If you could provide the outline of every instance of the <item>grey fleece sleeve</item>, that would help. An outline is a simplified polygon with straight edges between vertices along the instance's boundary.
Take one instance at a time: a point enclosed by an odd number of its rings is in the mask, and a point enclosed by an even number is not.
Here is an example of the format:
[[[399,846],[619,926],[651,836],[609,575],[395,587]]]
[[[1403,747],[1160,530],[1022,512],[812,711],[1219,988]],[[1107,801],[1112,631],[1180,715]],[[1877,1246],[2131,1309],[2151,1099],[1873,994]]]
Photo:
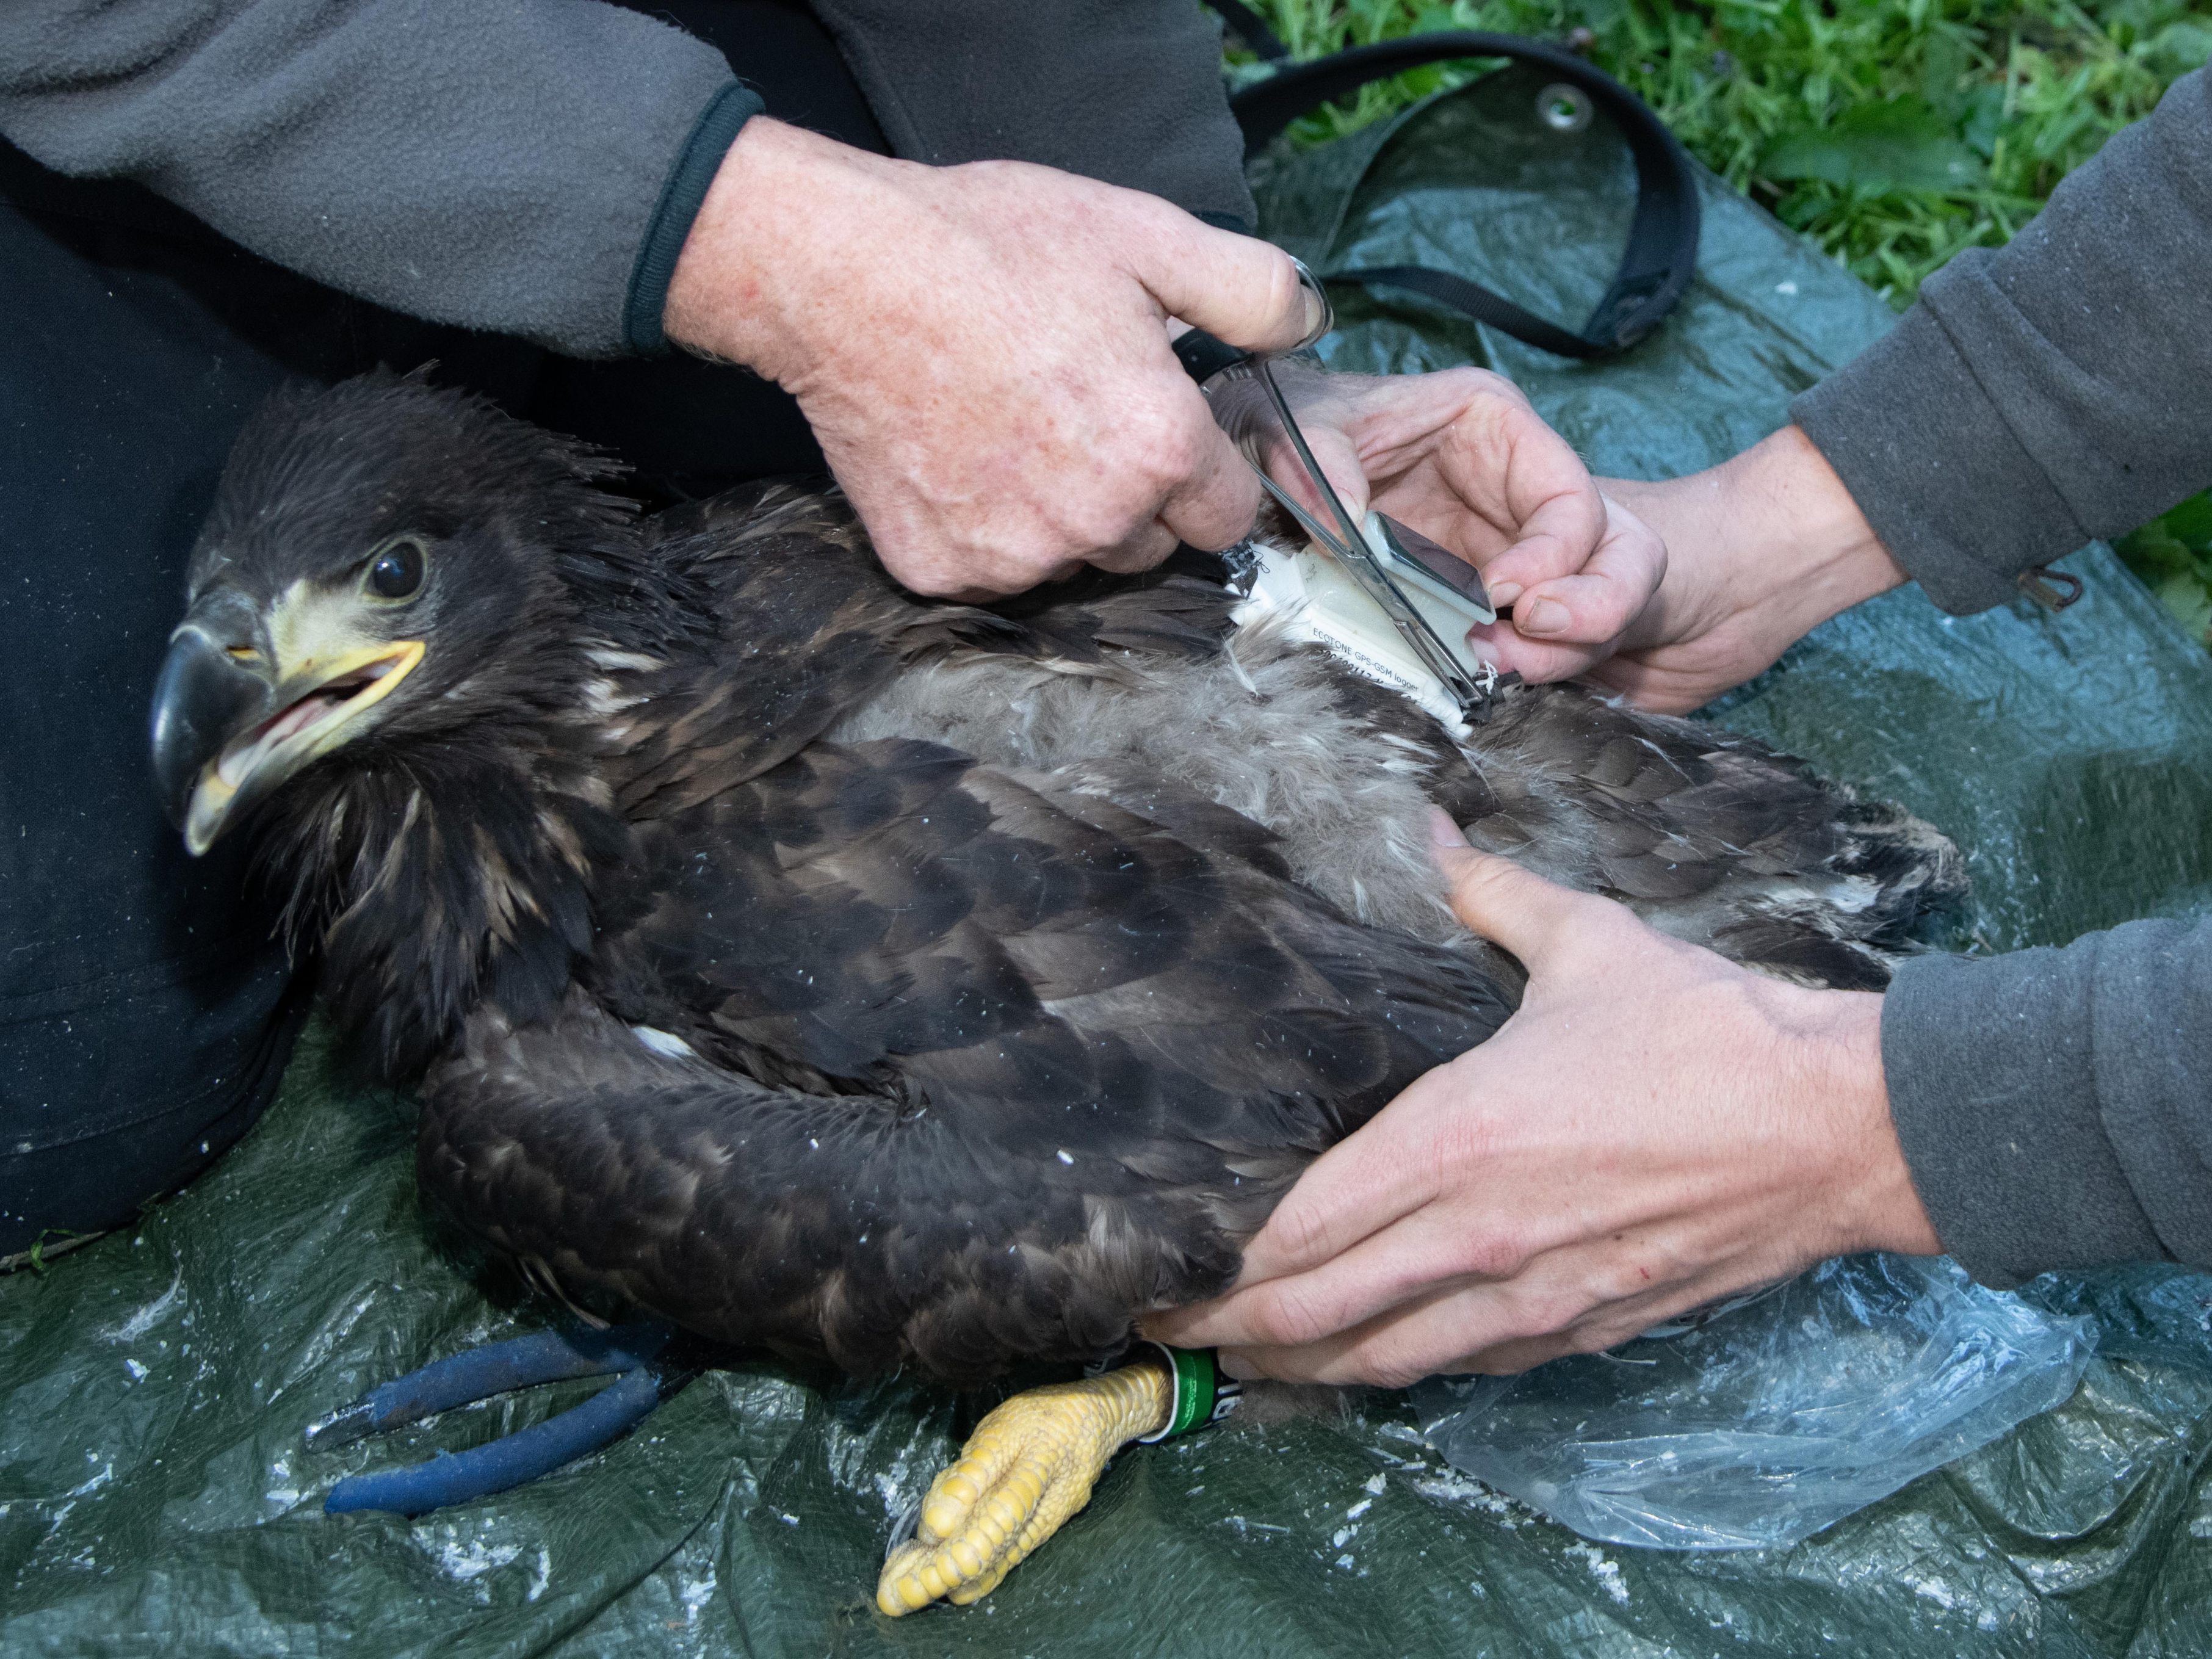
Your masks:
[[[2014,598],[2017,575],[2100,538],[2124,534],[2212,480],[2212,82],[2202,70],[2176,81],[2153,116],[2121,133],[2063,182],[2038,217],[2005,249],[1965,251],[1923,285],[1919,301],[1887,337],[1792,404],[1791,416],[1833,466],[1889,550],[1941,607],[1960,614]]]
[[[1906,962],[1885,1000],[1881,1044],[1893,1115],[1915,1185],[1945,1248],[1984,1282],[2009,1286],[2043,1271],[2148,1259],[2212,1267],[2212,921],[2145,921],[2084,937],[2062,950],[2033,950],[1984,960],[1935,956]]]
[[[675,257],[721,154],[759,102],[714,48],[648,16],[587,0],[12,0],[0,9],[0,132],[47,166],[67,174],[136,179],[257,253],[342,290],[434,321],[514,333],[575,356],[606,356],[660,345],[659,310]]]
[[[1793,404],[1791,415],[1831,463],[1886,545],[1940,605],[1960,613],[2012,598],[2020,572],[2139,525],[2212,479],[2212,83],[2202,70],[2175,82],[2152,118],[2126,131],[2063,183],[2033,224],[2002,251],[1965,252],[1923,285],[1920,301],[1888,337]],[[1906,963],[1885,999],[1881,1048],[1893,1115],[1915,1184],[1945,1247],[1986,1283],[2010,1285],[2043,1271],[2153,1258],[2212,1267],[2212,922],[2142,921],[2051,949],[1982,960],[1935,956]]]

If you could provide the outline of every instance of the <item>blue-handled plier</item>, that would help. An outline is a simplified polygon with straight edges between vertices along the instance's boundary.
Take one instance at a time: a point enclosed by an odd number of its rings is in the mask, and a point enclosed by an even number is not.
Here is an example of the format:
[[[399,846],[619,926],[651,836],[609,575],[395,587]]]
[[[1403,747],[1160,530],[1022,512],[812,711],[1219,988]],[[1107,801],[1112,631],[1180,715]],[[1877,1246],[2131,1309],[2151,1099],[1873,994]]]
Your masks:
[[[603,1330],[538,1333],[453,1355],[380,1386],[357,1401],[308,1426],[306,1438],[312,1450],[337,1447],[496,1395],[560,1381],[611,1375],[619,1379],[589,1400],[553,1418],[459,1454],[442,1453],[408,1468],[348,1477],[336,1484],[324,1504],[326,1513],[380,1510],[412,1516],[522,1485],[611,1443],[697,1375],[700,1364],[678,1352],[672,1327],[660,1322],[642,1322]]]

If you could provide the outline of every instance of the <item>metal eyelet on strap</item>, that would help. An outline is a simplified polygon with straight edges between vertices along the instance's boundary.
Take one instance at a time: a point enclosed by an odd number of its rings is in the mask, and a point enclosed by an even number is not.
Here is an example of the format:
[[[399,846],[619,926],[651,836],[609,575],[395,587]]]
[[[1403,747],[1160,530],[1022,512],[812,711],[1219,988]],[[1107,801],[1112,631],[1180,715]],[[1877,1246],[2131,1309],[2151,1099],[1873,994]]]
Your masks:
[[[2045,566],[2035,566],[2021,573],[2017,579],[2018,585],[2027,596],[2045,611],[2056,614],[2075,604],[2084,592],[2084,584],[2078,576]]]
[[[1580,132],[1591,125],[1595,106],[1589,94],[1580,88],[1564,82],[1554,82],[1543,88],[1536,96],[1535,107],[1539,121],[1551,131],[1565,134]]]

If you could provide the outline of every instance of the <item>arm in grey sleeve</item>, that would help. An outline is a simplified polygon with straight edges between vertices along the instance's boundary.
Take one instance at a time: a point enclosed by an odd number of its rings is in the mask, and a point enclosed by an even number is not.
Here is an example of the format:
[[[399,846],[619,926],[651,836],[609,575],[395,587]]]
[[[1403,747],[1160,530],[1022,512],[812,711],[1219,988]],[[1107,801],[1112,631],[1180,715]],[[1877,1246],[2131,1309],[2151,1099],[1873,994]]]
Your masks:
[[[1882,1056],[1894,1121],[1916,1187],[1943,1246],[1984,1282],[2009,1286],[2044,1271],[2149,1259],[2212,1267],[2212,921],[2143,921],[2082,938],[2063,949],[2037,949],[1985,960],[1936,955],[1906,962],[1887,995],[1882,1017]]]
[[[659,308],[675,258],[721,155],[760,100],[737,83],[718,51],[653,18],[590,0],[14,0],[0,10],[0,132],[47,166],[70,175],[133,178],[260,255],[342,290],[430,320],[517,334],[580,356],[659,347]]]
[[[2174,82],[2154,115],[2122,132],[2061,184],[2039,216],[2005,249],[1965,251],[1923,285],[1919,301],[1887,337],[1792,404],[1791,415],[1837,471],[1887,548],[1939,605],[1955,613],[1979,610],[2015,596],[2017,575],[2095,539],[2125,533],[2212,481],[2212,83],[2201,70]]]

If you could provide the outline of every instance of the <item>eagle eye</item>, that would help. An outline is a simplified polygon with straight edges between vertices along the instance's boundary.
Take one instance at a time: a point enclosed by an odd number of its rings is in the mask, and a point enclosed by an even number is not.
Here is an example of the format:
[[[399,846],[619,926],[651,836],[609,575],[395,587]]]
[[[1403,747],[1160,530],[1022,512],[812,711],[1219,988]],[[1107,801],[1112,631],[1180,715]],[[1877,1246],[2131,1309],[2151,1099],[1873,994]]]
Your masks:
[[[422,587],[427,559],[421,543],[410,539],[397,540],[372,557],[363,582],[368,593],[384,601],[399,601],[412,598]]]

